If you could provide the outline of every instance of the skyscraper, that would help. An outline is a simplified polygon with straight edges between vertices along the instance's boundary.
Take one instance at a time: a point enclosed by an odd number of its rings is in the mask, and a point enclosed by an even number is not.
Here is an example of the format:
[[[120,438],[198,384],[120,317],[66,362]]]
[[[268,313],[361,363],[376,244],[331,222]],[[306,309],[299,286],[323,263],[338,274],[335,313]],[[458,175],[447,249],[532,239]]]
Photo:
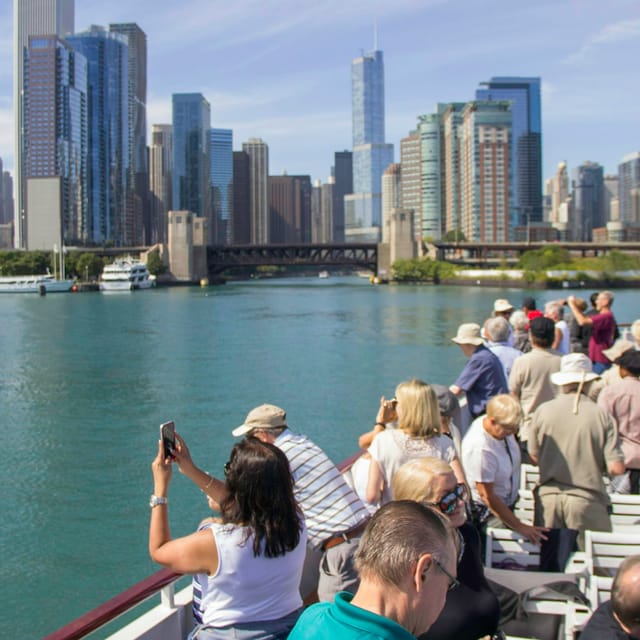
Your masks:
[[[604,219],[605,204],[604,195],[604,172],[602,166],[594,162],[585,162],[573,170],[573,202],[572,219],[569,220],[571,240],[587,242],[593,240],[593,229],[602,227],[607,223]]]
[[[640,152],[634,152],[623,157],[618,167],[619,217],[621,222],[640,222],[638,218],[637,204],[638,192],[640,188]]]
[[[129,151],[128,45],[126,36],[106,31],[103,27],[92,25],[89,30],[66,37],[66,41],[87,59],[89,100],[88,117],[89,126],[88,141],[89,222],[87,226],[88,241],[95,243],[112,242],[120,246],[128,244],[127,231],[127,193],[130,157]]]
[[[460,183],[461,227],[467,240],[477,242],[507,242],[510,238],[510,214],[511,205],[509,184],[510,166],[511,116],[509,101],[495,102],[477,101],[467,103],[461,112],[462,124],[460,166]]]
[[[213,244],[227,244],[231,243],[232,229],[233,183],[233,130],[212,128],[210,132],[210,172],[211,200],[213,228]]]
[[[251,240],[250,192],[250,160],[248,154],[244,151],[233,151],[233,202],[232,233],[231,242],[234,244],[249,244]]]
[[[551,208],[551,215],[550,220],[553,224],[566,223],[568,220],[561,220],[560,215],[561,207],[566,201],[569,195],[569,185],[568,172],[566,162],[561,162],[558,166],[556,173],[552,181]]]
[[[523,227],[533,223],[543,222],[542,191],[542,157],[540,77],[493,77],[490,81],[480,84],[487,87],[476,91],[476,100],[511,101],[512,129],[511,164],[512,168],[512,202],[511,227],[519,226]]]
[[[172,207],[173,157],[173,130],[171,124],[153,124],[151,135],[151,143],[149,151],[149,175],[151,244],[168,242],[168,212]]]
[[[23,115],[24,50],[28,43],[29,35],[52,35],[63,36],[74,31],[74,0],[13,0],[14,47],[14,71],[13,75],[14,87],[14,145],[15,149],[14,170],[15,196],[15,247],[27,249],[26,225],[28,213],[24,202],[25,186],[23,182],[22,172],[25,141],[23,133],[24,126]]]
[[[422,238],[421,212],[422,206],[421,173],[421,141],[419,132],[415,130],[400,141],[400,163],[401,167],[400,176],[401,184],[400,207],[406,211],[413,211],[416,225],[414,233],[416,239]]]
[[[335,181],[333,192],[333,211],[332,240],[335,242],[345,242],[345,195],[353,193],[353,165],[352,152],[347,150],[334,153],[334,161],[333,174]]]
[[[382,197],[381,180],[384,171],[393,160],[393,145],[385,143],[384,68],[382,51],[375,50],[352,60],[352,123],[353,145],[353,194],[345,197],[345,234],[348,239],[376,241],[379,239],[382,214]]]
[[[311,242],[311,199],[312,189],[310,175],[283,175],[281,176],[269,176],[269,189],[270,243],[306,243]]]
[[[147,127],[146,110],[147,88],[147,41],[145,32],[135,23],[109,24],[109,31],[127,36],[128,48],[127,72],[128,82],[128,121],[129,125],[128,144],[128,166],[126,203],[127,207],[124,222],[124,245],[150,244],[149,182],[147,154]]]
[[[269,167],[269,159],[268,146],[261,138],[251,138],[241,146],[249,158],[249,169],[250,187],[249,191],[250,203],[250,243],[255,244],[266,244],[271,241],[270,228],[268,185]]]
[[[206,218],[209,234],[212,233],[209,178],[210,168],[210,151],[209,147],[210,137],[210,105],[201,93],[185,93],[172,95],[173,141],[174,156],[173,161],[173,186],[172,193],[174,210],[189,210],[197,216]],[[213,241],[209,236],[208,245]]]
[[[28,211],[27,226],[28,249],[33,250],[51,250],[55,245],[87,243],[88,238],[88,184],[87,180],[88,112],[87,62],[85,57],[56,36],[30,36],[28,46],[25,51],[23,106],[24,139],[28,141],[24,148],[22,174],[25,187],[24,200]]]

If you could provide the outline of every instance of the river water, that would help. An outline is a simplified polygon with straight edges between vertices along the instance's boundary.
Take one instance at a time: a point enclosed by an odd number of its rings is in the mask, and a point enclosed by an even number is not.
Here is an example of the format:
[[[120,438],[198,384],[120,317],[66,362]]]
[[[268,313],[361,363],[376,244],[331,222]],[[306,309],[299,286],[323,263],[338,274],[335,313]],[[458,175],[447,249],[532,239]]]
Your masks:
[[[351,277],[264,280],[233,283],[220,287],[160,289],[122,294],[0,295],[0,404],[4,453],[0,470],[3,514],[0,532],[0,638],[38,638],[82,614],[157,570],[147,553],[148,497],[152,489],[150,464],[156,450],[159,423],[173,418],[199,466],[219,476],[234,440],[230,433],[252,407],[267,401],[285,407],[291,427],[312,437],[337,462],[355,451],[358,434],[372,427],[381,394],[392,395],[397,382],[414,377],[445,384],[453,382],[465,359],[451,338],[460,322],[481,322],[489,315],[494,298],[507,297],[516,305],[529,292],[518,290],[417,286],[371,286],[367,280]],[[173,536],[189,534],[208,510],[201,493],[176,472],[170,491],[170,520]],[[640,297],[637,291],[619,291],[613,308],[620,323],[640,318]],[[558,297],[558,292],[535,292],[539,303]]]

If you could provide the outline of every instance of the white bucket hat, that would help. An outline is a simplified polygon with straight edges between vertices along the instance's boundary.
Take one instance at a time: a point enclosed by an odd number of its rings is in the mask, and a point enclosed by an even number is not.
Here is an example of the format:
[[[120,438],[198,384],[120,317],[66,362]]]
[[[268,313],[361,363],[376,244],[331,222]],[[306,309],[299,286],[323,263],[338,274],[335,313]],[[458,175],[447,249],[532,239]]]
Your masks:
[[[571,353],[561,357],[560,367],[560,371],[551,374],[550,377],[552,383],[559,386],[575,383],[588,382],[599,378],[600,376],[593,372],[591,360],[585,354],[579,353]]]

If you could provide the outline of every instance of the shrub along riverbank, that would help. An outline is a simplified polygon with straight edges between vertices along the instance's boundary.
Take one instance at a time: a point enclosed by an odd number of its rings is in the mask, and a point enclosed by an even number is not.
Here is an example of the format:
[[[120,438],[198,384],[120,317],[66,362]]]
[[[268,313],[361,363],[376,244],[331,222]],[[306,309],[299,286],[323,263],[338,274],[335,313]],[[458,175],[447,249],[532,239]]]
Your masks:
[[[446,262],[422,258],[410,260],[398,260],[392,266],[391,279],[396,282],[464,284],[536,288],[558,288],[592,286],[616,288],[640,286],[640,257],[614,250],[603,256],[590,258],[572,258],[568,250],[552,245],[543,249],[524,253],[515,268],[477,269],[465,268]]]

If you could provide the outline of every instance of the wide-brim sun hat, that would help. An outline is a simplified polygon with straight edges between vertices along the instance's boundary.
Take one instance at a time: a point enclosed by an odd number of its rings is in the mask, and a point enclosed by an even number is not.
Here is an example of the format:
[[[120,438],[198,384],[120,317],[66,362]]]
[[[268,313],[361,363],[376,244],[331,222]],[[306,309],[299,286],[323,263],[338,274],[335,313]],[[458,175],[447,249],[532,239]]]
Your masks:
[[[494,312],[498,313],[503,312],[513,311],[514,307],[507,299],[497,299],[494,303]]]
[[[235,428],[232,432],[233,437],[239,437],[247,434],[256,429],[266,429],[287,428],[286,416],[286,412],[279,407],[269,404],[263,404],[250,411],[243,424]]]
[[[579,353],[571,353],[561,357],[560,367],[560,371],[552,373],[550,377],[552,383],[559,386],[575,383],[588,382],[598,379],[600,376],[593,372],[591,360],[585,354]]]
[[[457,335],[451,340],[458,344],[469,344],[477,346],[482,345],[484,341],[481,336],[481,329],[479,325],[475,323],[465,323],[458,327]]]

